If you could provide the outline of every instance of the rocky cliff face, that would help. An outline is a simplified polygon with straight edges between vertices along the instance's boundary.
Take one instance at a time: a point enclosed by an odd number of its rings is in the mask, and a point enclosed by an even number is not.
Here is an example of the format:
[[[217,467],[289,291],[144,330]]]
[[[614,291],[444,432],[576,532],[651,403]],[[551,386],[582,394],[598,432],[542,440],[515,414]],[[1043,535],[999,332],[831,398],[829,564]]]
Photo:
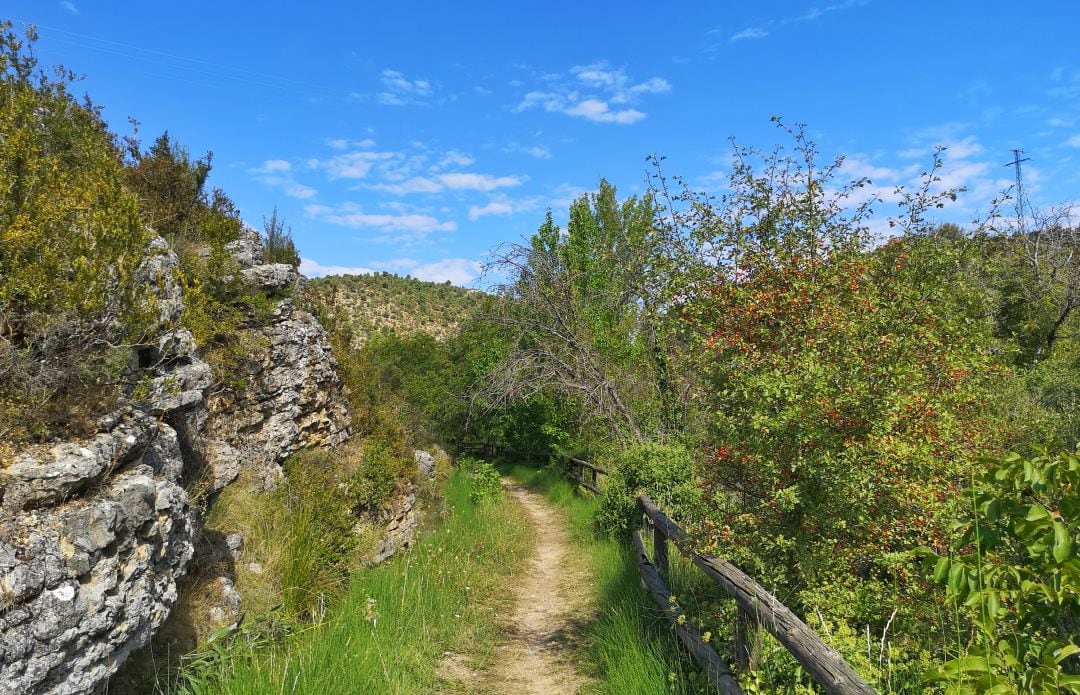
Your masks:
[[[181,445],[204,418],[204,394],[210,385],[210,368],[195,356],[191,336],[184,330],[167,330],[156,346],[145,348],[139,360],[156,365],[148,370],[152,395],[140,408],[126,406],[101,420],[99,433],[88,440],[27,448],[0,475],[0,693],[86,693],[107,676],[163,622],[176,598],[176,583],[193,554],[194,520],[182,483],[193,462],[183,455]],[[179,289],[171,278],[177,262],[161,240],[154,241],[144,268],[145,278],[163,288],[159,301],[163,326],[174,325],[182,308]]]
[[[324,332],[315,319],[283,299],[262,331],[267,349],[252,358],[247,388],[236,394],[211,394],[211,369],[197,357],[191,334],[174,328],[183,306],[180,291],[171,277],[177,261],[163,242],[156,240],[143,270],[147,280],[162,288],[159,300],[163,330],[158,344],[142,349],[139,359],[149,383],[150,397],[136,407],[129,404],[101,421],[98,435],[86,440],[27,448],[0,475],[0,693],[90,693],[160,626],[177,600],[177,585],[193,556],[199,521],[184,486],[209,476],[213,490],[225,486],[247,467],[271,483],[283,458],[301,447],[338,444],[348,437],[348,413]],[[245,281],[271,292],[285,292],[300,281],[292,267],[263,263],[256,235],[243,239],[233,250]]]
[[[253,330],[266,349],[249,360],[245,389],[212,394],[207,400],[210,417],[206,433],[208,462],[213,470],[215,489],[232,481],[243,468],[252,471],[270,487],[281,474],[280,464],[286,457],[302,448],[339,445],[349,437],[349,415],[343,390],[325,331],[312,314],[296,309],[292,298],[283,298],[273,311],[268,325]],[[261,247],[257,233],[252,233],[230,246],[233,256],[242,264],[241,275],[248,284],[273,295],[298,287],[302,279],[294,268],[285,264],[263,264]]]

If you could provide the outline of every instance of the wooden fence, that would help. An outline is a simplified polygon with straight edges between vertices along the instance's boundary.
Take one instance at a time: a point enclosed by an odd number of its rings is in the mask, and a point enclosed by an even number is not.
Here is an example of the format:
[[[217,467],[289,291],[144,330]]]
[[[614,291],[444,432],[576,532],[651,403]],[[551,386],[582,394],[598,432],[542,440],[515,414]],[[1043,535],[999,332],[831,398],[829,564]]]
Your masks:
[[[653,555],[650,560],[640,528],[633,535],[642,581],[662,611],[672,623],[678,637],[722,695],[742,695],[742,691],[724,659],[706,642],[700,632],[679,617],[684,613],[673,597],[664,580],[669,571],[668,543],[673,544],[681,554],[699,568],[737,603],[737,615],[734,636],[734,662],[739,671],[755,667],[758,648],[756,634],[762,629],[773,635],[829,695],[876,695],[876,691],[863,681],[837,651],[828,645],[796,615],[763,587],[731,563],[719,558],[699,554],[691,547],[687,534],[664,514],[646,494],[642,493],[636,498],[653,536]],[[592,492],[599,493],[598,476],[608,474],[605,469],[574,457],[544,452],[522,452],[491,444],[461,443],[460,449],[489,456],[509,456],[533,463],[540,463],[554,458],[563,462],[568,477]]]

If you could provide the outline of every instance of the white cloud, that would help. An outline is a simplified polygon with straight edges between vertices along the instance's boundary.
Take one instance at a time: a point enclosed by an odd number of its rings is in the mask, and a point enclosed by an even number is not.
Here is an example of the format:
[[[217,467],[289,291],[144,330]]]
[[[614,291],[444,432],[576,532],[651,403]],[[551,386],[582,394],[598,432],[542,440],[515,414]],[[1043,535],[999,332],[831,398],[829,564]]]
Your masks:
[[[384,270],[406,274],[425,281],[443,283],[448,281],[459,286],[466,285],[480,275],[483,266],[475,260],[460,258],[447,258],[425,263],[409,258],[404,258],[381,262],[373,262],[371,267],[356,267],[332,265],[323,265],[312,259],[302,257],[299,269],[302,274],[309,277],[322,277],[330,275],[362,275],[373,274]]]
[[[469,166],[475,162],[474,158],[470,156],[454,150],[449,150],[438,163],[435,168],[440,169],[446,168],[450,166],[464,167]]]
[[[360,206],[354,203],[347,203],[335,208],[317,204],[309,205],[304,209],[307,214],[329,224],[356,229],[372,229],[386,234],[371,240],[382,243],[414,243],[435,232],[452,232],[457,230],[457,223],[452,220],[440,220],[430,215],[415,213],[387,214],[381,213],[373,214],[365,212]]]
[[[332,149],[341,150],[345,150],[350,147],[359,148],[369,148],[375,146],[376,142],[374,139],[368,138],[356,141],[351,141],[344,138],[329,138],[324,141],[326,145]]]
[[[62,8],[73,14],[77,15],[80,13],[79,10],[74,3],[69,0],[64,0],[59,3]]]
[[[838,170],[843,176],[853,180],[867,178],[874,182],[892,182],[897,180],[901,177],[903,172],[896,168],[877,166],[859,157],[849,155]]]
[[[462,258],[447,258],[428,263],[421,263],[413,259],[404,258],[390,261],[372,264],[378,267],[408,274],[418,279],[430,282],[443,283],[448,281],[455,285],[464,286],[479,276],[482,269],[482,264],[475,260]]]
[[[410,80],[400,71],[388,69],[382,72],[380,80],[385,90],[375,95],[379,104],[390,105],[423,104],[424,98],[432,95],[432,85],[427,79]]]
[[[440,183],[431,179],[423,177],[414,177],[401,182],[373,184],[369,187],[373,189],[397,195],[405,195],[415,193],[426,193],[428,194],[441,192],[444,188]]]
[[[326,171],[331,179],[345,178],[350,179],[363,179],[377,163],[398,158],[400,154],[391,152],[363,151],[351,151],[325,160],[311,159],[307,162],[309,167]]]
[[[308,277],[321,277],[329,275],[358,275],[371,274],[377,272],[376,270],[364,267],[352,267],[331,265],[327,266],[322,265],[312,259],[302,258],[300,263],[299,270],[302,274]]]
[[[565,110],[566,114],[581,117],[598,122],[628,124],[634,123],[644,118],[646,114],[635,109],[627,109],[615,111],[610,110],[609,106],[606,102],[595,99],[586,99]]]
[[[498,188],[518,186],[522,182],[520,178],[513,176],[494,176],[486,174],[466,173],[445,173],[438,176],[438,180],[448,188],[458,190],[467,190],[490,191]]]
[[[277,159],[273,160],[266,160],[261,168],[253,170],[269,174],[290,171],[291,165],[288,161]]]
[[[309,199],[314,198],[317,194],[317,190],[308,186],[294,182],[292,183],[286,184],[284,191],[287,196],[299,199]]]
[[[965,159],[983,153],[984,149],[982,145],[977,142],[975,136],[969,136],[961,140],[949,142],[945,143],[947,157],[957,159]]]
[[[641,83],[630,87],[629,91],[634,94],[650,93],[651,94],[659,94],[668,92],[672,89],[670,84],[667,80],[658,77],[654,77]]]
[[[822,6],[818,6],[812,7],[806,12],[800,15],[783,19],[782,23],[786,24],[790,23],[815,20],[829,13],[864,6],[868,4],[869,0],[843,0],[845,1]]]
[[[264,162],[262,166],[249,169],[249,173],[253,174],[255,180],[271,188],[279,188],[289,197],[306,200],[316,197],[318,193],[316,189],[296,181],[293,176],[291,163],[285,160],[277,159],[271,159]]]
[[[1066,145],[1070,147],[1076,147],[1080,148],[1080,134],[1071,137],[1066,141]]]
[[[759,27],[748,27],[732,35],[729,39],[730,42],[734,42],[751,39],[759,39],[768,36],[768,31]]]
[[[515,142],[511,142],[501,148],[501,151],[508,153],[522,153],[538,159],[550,159],[554,156],[548,147],[538,145],[528,146]]]
[[[373,184],[369,188],[398,195],[404,195],[414,193],[438,193],[446,189],[455,190],[491,191],[500,188],[519,186],[523,180],[515,176],[496,176],[485,174],[462,172],[448,172],[429,177],[415,177],[399,182]]]
[[[513,206],[507,202],[495,201],[482,206],[471,205],[468,211],[469,220],[474,221],[484,216],[493,215],[505,215],[512,214],[514,210]]]
[[[573,202],[585,194],[591,193],[592,189],[582,187],[564,183],[555,187],[554,192],[555,197],[550,200],[547,206],[560,213],[565,212]]]
[[[519,112],[538,107],[540,107],[549,112],[555,112],[562,111],[566,106],[567,98],[561,95],[550,92],[532,91],[525,94],[521,101],[515,106],[514,111]]]
[[[671,85],[665,78],[653,77],[637,83],[623,68],[614,68],[604,61],[588,65],[571,67],[567,76],[559,74],[545,74],[537,76],[545,87],[526,92],[512,109],[517,113],[537,108],[550,113],[558,113],[604,123],[631,124],[639,121],[647,115],[637,108],[612,108],[612,105],[627,105],[636,103],[642,96],[662,94],[672,91]]]

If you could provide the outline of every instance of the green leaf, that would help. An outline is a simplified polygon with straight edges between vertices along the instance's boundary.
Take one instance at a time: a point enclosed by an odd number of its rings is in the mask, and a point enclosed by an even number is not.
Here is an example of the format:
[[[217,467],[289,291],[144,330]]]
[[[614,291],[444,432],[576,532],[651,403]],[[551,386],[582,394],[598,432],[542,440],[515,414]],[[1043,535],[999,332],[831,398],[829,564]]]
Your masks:
[[[1060,521],[1054,522],[1054,535],[1053,558],[1059,563],[1063,563],[1069,559],[1072,549],[1072,540],[1070,536],[1068,528]]]
[[[949,570],[947,588],[949,593],[955,595],[960,596],[964,583],[965,568],[963,564],[959,563],[953,563]]]
[[[977,672],[990,672],[990,666],[989,661],[984,657],[978,656],[967,655],[951,661],[943,665],[942,670],[946,675],[956,675],[964,673]]]
[[[1080,652],[1080,647],[1074,644],[1068,644],[1055,652],[1055,662],[1060,663],[1072,655]]]
[[[944,583],[948,577],[949,570],[951,562],[948,557],[941,557],[935,565],[933,575],[934,582],[940,584]]]
[[[1046,508],[1039,504],[1032,504],[1029,508],[1025,518],[1028,521],[1036,521],[1050,517],[1050,513]]]

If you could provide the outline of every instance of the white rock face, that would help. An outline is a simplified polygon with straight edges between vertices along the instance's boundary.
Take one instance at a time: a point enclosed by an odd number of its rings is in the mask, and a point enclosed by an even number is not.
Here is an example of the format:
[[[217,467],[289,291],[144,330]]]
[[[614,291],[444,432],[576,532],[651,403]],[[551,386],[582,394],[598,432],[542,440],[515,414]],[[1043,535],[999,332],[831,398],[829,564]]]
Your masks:
[[[172,276],[178,261],[161,239],[152,242],[141,277],[156,286],[161,335],[141,361],[149,365],[149,402],[139,408],[127,406],[102,418],[100,432],[85,440],[25,448],[0,474],[0,693],[78,694],[95,692],[132,652],[146,644],[177,602],[177,584],[191,565],[199,523],[183,484],[209,477],[215,490],[232,482],[243,468],[270,475],[287,455],[303,447],[339,443],[347,439],[349,416],[326,336],[314,318],[284,300],[263,332],[267,348],[251,358],[250,386],[241,393],[211,395],[211,369],[197,357],[191,334],[175,327],[183,307],[181,291]],[[298,280],[291,267],[263,266],[258,234],[250,230],[232,249],[256,285],[273,292],[285,291]],[[220,581],[222,621],[234,622],[239,610],[239,596],[228,577]],[[243,543],[240,537],[226,537],[224,550],[235,560]]]
[[[321,446],[337,446],[349,437],[349,416],[342,385],[336,371],[337,364],[331,352],[325,331],[311,314],[295,309],[292,299],[284,299],[274,311],[269,325],[258,332],[268,344],[267,350],[251,361],[247,387],[240,393],[220,393],[209,397],[210,418],[207,433],[208,438],[225,446],[216,445],[211,455],[216,481],[234,477],[241,468],[256,472],[270,488],[281,475],[280,463],[288,456],[303,448]]]
[[[181,480],[185,463],[176,429],[147,412],[128,408],[105,420],[111,425],[88,441],[63,443],[24,451],[0,475],[0,590],[7,610],[0,611],[0,693],[88,693],[116,670],[130,652],[143,645],[168,614],[177,597],[175,587],[193,553],[194,521]],[[175,408],[158,401],[150,406],[168,418],[181,415],[180,408],[202,408],[202,390],[210,385],[208,380],[185,383],[194,390],[193,397],[179,400]],[[191,354],[167,356],[174,364],[201,364]]]

